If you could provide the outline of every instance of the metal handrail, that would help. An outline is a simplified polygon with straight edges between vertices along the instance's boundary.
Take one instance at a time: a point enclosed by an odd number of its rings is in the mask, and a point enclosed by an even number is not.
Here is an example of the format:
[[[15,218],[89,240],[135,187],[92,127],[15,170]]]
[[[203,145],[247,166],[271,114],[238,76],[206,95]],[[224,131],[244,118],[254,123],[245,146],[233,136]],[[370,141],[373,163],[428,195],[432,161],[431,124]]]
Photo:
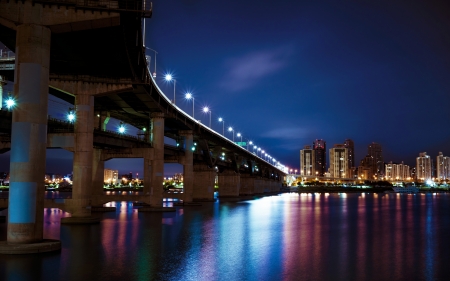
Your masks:
[[[152,2],[149,0],[33,0],[34,3],[46,4],[53,5],[60,5],[71,6],[82,9],[93,10],[107,11],[114,12],[127,12],[136,13],[145,18],[151,17],[152,13]]]

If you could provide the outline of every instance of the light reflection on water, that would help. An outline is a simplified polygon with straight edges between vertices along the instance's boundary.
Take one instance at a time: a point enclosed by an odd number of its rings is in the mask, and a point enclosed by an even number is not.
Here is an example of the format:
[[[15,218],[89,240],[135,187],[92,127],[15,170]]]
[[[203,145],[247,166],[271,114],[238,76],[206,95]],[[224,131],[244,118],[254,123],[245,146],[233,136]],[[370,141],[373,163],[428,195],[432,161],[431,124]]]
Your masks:
[[[99,225],[59,225],[60,218],[70,215],[57,209],[44,209],[45,237],[62,240],[62,251],[58,253],[18,256],[0,256],[0,280],[191,280],[446,280],[450,278],[450,195],[446,194],[302,194],[291,193],[238,202],[222,201],[195,206],[177,207],[175,213],[141,213],[129,202],[110,202],[118,208],[115,213],[94,213],[103,219]],[[6,240],[6,223],[0,223],[0,239]]]

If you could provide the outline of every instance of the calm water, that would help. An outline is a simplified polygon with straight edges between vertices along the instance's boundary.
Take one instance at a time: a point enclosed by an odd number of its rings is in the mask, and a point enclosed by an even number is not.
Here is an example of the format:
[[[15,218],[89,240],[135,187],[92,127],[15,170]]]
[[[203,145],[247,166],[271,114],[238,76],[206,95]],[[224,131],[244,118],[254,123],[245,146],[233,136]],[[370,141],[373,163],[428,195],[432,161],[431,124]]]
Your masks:
[[[62,252],[23,256],[0,256],[0,280],[248,280],[450,280],[450,194],[403,195],[395,194],[345,194],[299,195],[293,193],[247,201],[206,203],[202,206],[178,208],[175,213],[140,213],[127,202],[117,202],[117,213],[95,214],[104,218],[99,225],[83,226],[60,226],[60,218],[68,215],[56,209],[45,209],[45,237],[62,240]],[[6,223],[0,223],[0,240],[6,240]]]

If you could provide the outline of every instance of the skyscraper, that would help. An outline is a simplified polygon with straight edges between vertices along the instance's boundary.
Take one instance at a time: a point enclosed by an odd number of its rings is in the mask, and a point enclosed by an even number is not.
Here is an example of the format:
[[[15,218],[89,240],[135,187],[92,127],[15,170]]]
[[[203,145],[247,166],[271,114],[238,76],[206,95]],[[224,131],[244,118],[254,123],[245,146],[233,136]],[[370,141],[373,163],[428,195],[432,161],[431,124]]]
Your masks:
[[[426,181],[431,179],[431,159],[429,155],[426,155],[426,152],[421,152],[423,153],[419,153],[419,157],[416,158],[416,179],[421,182],[426,182]]]
[[[450,176],[450,157],[444,156],[442,152],[439,152],[439,154],[437,157],[436,167],[437,171],[436,178],[440,180],[445,180],[449,178]]]
[[[331,177],[338,178],[348,178],[349,176],[348,165],[348,150],[345,146],[344,144],[335,144],[334,147],[329,150],[330,158],[330,171]]]
[[[384,163],[382,153],[382,148],[380,144],[373,142],[368,146],[368,155],[372,157],[373,161],[372,168],[372,174],[377,176],[379,178],[384,172]]]
[[[313,143],[313,147],[315,155],[315,172],[316,172],[318,176],[324,176],[324,175],[326,171],[326,143],[324,140],[320,139],[316,139]]]
[[[347,148],[348,152],[348,168],[350,169],[353,167],[355,167],[354,152],[354,144],[353,140],[349,139],[346,139],[344,143],[345,148]]]
[[[315,153],[311,146],[307,145],[306,145],[303,150],[300,150],[300,175],[309,176],[315,176]]]

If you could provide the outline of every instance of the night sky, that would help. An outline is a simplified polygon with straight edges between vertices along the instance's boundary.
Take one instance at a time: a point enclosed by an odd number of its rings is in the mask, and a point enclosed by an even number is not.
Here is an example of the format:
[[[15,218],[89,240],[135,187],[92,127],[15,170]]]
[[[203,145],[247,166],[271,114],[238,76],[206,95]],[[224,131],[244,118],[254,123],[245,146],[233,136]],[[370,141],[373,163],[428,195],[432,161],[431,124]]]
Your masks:
[[[317,138],[326,140],[328,149],[350,137],[355,143],[355,159],[357,163],[366,155],[368,143],[377,142],[382,145],[385,162],[394,161],[414,165],[419,152],[427,152],[434,159],[439,151],[450,156],[449,104],[450,100],[450,4],[446,1],[267,1],[153,0],[153,17],[146,20],[146,46],[157,51],[157,83],[169,98],[173,98],[173,84],[165,82],[163,74],[171,72],[176,80],[177,105],[191,115],[193,103],[182,98],[188,90],[195,96],[195,117],[205,124],[209,123],[209,116],[201,112],[204,105],[212,109],[212,128],[221,133],[223,125],[216,120],[221,116],[225,121],[225,130],[230,126],[243,135],[243,140],[249,139],[285,165],[299,169],[299,150]],[[70,173],[70,159],[61,164],[72,154],[60,150],[48,151],[47,172]],[[119,168],[120,172],[142,172],[142,160],[124,161],[112,160],[106,167]],[[50,114],[63,116],[68,107],[51,96]],[[7,155],[1,156],[0,170],[8,170]],[[150,49],[147,54],[151,56],[151,70],[154,70],[154,54]],[[232,134],[226,132],[226,136],[232,139]]]

